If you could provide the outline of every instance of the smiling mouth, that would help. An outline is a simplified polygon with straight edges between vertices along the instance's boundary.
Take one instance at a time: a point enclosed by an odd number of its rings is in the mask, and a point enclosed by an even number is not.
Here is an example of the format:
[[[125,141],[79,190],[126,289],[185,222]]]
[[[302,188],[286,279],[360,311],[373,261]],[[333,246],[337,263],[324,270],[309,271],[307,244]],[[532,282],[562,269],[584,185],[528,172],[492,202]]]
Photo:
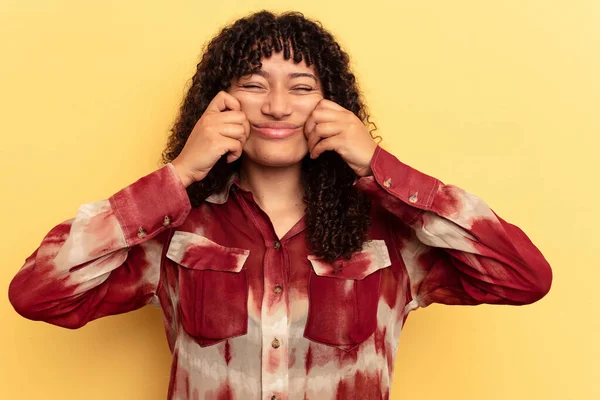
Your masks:
[[[254,126],[251,127],[262,136],[272,139],[283,139],[288,137],[294,134],[297,130],[302,127],[292,128],[261,128]]]

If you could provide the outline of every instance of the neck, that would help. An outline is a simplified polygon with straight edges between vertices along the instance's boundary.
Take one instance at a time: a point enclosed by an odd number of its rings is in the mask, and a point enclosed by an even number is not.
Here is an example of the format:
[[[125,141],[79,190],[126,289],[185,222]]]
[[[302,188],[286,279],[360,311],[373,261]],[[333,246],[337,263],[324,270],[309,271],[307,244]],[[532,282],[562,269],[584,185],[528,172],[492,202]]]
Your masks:
[[[279,167],[273,167],[261,165],[253,162],[245,157],[241,159],[240,180],[240,186],[245,190],[252,192],[253,197],[257,204],[268,214],[270,213],[289,212],[296,210],[304,210],[305,206],[303,200],[303,187],[301,181],[301,163],[297,163],[289,166]]]

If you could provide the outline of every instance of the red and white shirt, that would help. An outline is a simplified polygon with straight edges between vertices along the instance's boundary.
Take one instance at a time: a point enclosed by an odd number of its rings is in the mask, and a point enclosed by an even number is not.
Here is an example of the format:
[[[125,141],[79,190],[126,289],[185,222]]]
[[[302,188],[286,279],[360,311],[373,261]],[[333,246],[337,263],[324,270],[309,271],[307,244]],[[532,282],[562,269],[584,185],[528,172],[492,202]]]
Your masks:
[[[254,201],[251,193],[240,188],[235,174],[223,192],[213,194],[198,207],[192,208],[187,193],[172,164],[167,164],[103,200],[79,206],[76,216],[52,228],[10,283],[9,298],[16,311],[24,317],[74,329],[100,317],[128,312],[152,303],[162,308],[167,339],[173,355],[168,399],[273,400],[388,399],[400,334],[409,312],[432,303],[473,305],[482,303],[520,305],[536,302],[550,290],[553,272],[544,257],[522,230],[500,218],[479,198],[456,186],[448,185],[399,161],[395,156],[378,146],[370,163],[374,175],[358,179],[354,185],[373,199],[369,237],[362,250],[347,261],[328,263],[316,258],[306,247],[304,218],[279,239],[268,217]]]

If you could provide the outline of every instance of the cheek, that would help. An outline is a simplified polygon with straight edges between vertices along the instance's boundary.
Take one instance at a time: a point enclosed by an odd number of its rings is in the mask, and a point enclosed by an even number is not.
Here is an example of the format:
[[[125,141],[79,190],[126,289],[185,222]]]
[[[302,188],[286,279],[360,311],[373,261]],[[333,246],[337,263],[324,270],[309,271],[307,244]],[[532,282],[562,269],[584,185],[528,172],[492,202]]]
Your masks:
[[[240,103],[242,111],[260,111],[265,99],[262,97],[243,92],[232,92],[232,96],[237,99]],[[304,115],[305,119],[309,117],[309,116],[323,97],[322,95],[314,95],[309,99],[305,97],[300,99],[292,104],[294,109],[297,113]]]
[[[257,96],[253,96],[243,92],[235,92],[231,94],[235,99],[239,101],[242,111],[252,110],[253,109],[260,108],[261,104],[261,99]]]
[[[319,95],[320,96],[314,96],[314,98],[308,99],[306,99],[298,104],[297,106],[297,110],[303,114],[308,118],[308,117],[316,107],[318,104],[323,98],[323,97]]]

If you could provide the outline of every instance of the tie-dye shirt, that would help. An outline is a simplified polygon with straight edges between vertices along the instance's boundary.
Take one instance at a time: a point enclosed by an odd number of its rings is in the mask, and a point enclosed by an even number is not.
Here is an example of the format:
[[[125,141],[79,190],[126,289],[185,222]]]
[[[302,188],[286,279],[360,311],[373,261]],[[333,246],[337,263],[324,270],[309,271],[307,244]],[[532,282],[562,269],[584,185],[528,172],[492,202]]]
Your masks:
[[[354,185],[372,198],[371,224],[364,247],[350,259],[327,263],[312,254],[306,245],[305,219],[301,219],[279,239],[267,214],[254,202],[252,194],[240,188],[238,175],[233,176],[224,191],[211,195],[200,206],[192,208],[186,191],[172,164],[167,164],[103,200],[79,206],[76,216],[52,228],[10,283],[9,298],[16,311],[24,317],[74,329],[100,317],[127,312],[152,304],[161,307],[166,335],[173,357],[167,399],[272,400],[388,399],[400,334],[409,312],[435,303],[456,305],[497,304],[522,305],[537,301],[551,289],[552,271],[544,257],[522,230],[498,217],[479,197],[420,172],[400,161],[378,145],[371,163],[373,175],[358,179]]]

